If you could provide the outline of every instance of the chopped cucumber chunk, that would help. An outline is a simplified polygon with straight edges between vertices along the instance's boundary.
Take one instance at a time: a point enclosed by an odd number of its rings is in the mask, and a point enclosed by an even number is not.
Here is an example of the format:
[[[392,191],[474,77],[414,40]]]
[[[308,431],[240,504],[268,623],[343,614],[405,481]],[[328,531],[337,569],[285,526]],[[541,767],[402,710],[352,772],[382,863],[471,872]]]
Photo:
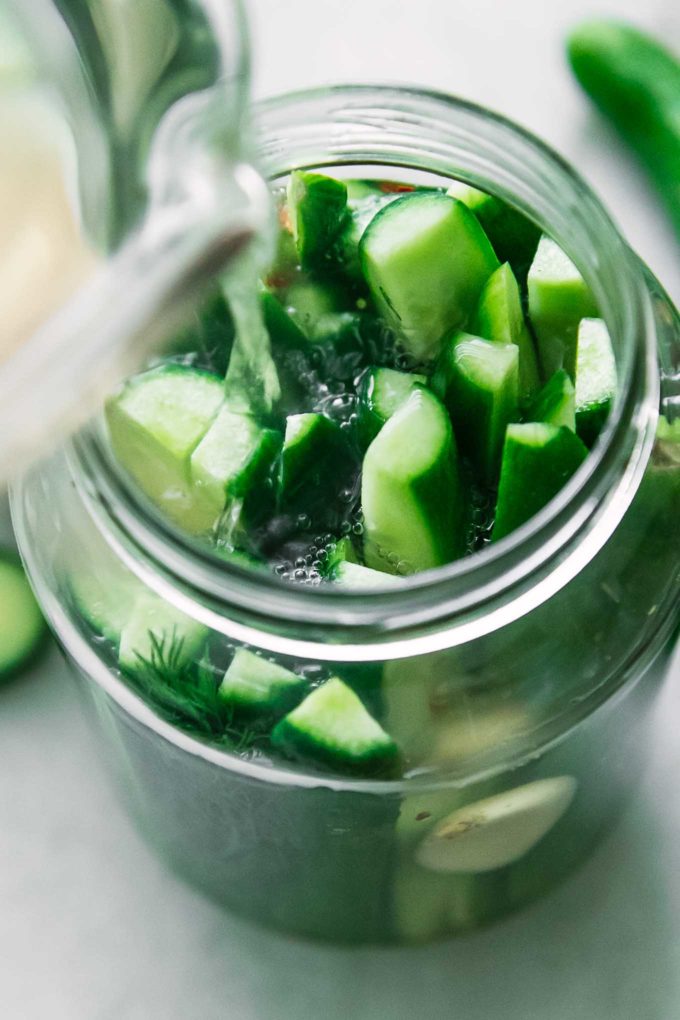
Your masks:
[[[308,688],[308,681],[289,670],[244,648],[238,648],[235,653],[232,661],[218,689],[218,697],[224,704],[245,715],[284,715],[301,700]]]
[[[326,577],[331,577],[336,567],[341,564],[346,563],[355,564],[359,562],[357,555],[352,542],[350,538],[344,537],[338,541],[328,555],[324,571]]]
[[[497,480],[506,428],[509,423],[517,420],[519,415],[518,391],[519,383],[519,348],[514,344],[497,343],[459,332],[446,342],[440,358],[434,382],[435,388],[443,398],[450,415],[459,447],[470,459],[477,473],[485,483],[492,484]]]
[[[317,322],[324,316],[341,311],[343,306],[342,296],[336,288],[328,284],[324,284],[303,280],[296,283],[287,290],[286,297],[286,309],[288,314],[304,335],[310,336]]]
[[[174,364],[168,364],[139,375],[126,383],[121,392],[106,404],[106,417],[112,446],[119,463],[134,479],[144,493],[175,522],[189,527],[193,503],[190,482],[190,457],[215,418],[224,399],[224,384],[218,377],[206,372]]]
[[[516,344],[519,349],[519,393],[523,400],[532,396],[540,385],[537,359],[532,338],[525,323],[518,284],[510,265],[506,262],[495,271],[484,286],[471,328],[472,332],[487,340]]]
[[[362,483],[362,505],[364,517],[365,557],[368,566],[391,573],[411,573],[445,564],[463,554],[465,547],[465,501],[458,469],[456,448],[450,421],[444,407],[432,393],[424,389],[416,389],[405,403],[389,420],[369,447],[364,459]]]
[[[504,537],[530,519],[554,498],[585,459],[588,452],[584,444],[570,429],[542,423],[526,423],[508,425],[503,452],[495,521],[492,534],[492,541]]]
[[[350,204],[359,202],[382,194],[380,179],[362,178],[360,179],[351,179],[346,181],[348,201]]]
[[[251,415],[233,411],[225,404],[191,457],[191,477],[193,486],[194,506],[192,517],[193,530],[206,531],[215,525],[232,500],[245,498],[264,479],[280,449],[281,441],[277,432],[260,428]]]
[[[528,300],[529,316],[537,338],[539,358],[544,378],[547,379],[562,367],[574,381],[576,374],[577,327],[582,318],[597,315],[598,311],[591,290],[573,263],[559,245],[549,237],[543,236],[540,241],[536,255],[528,274]]]
[[[352,466],[351,452],[342,430],[336,423],[321,413],[310,412],[288,416],[286,423],[285,439],[283,447],[279,485],[279,504],[290,511],[297,509],[305,511],[329,499],[330,493],[338,490],[340,480],[348,476]]]
[[[121,631],[119,650],[119,662],[121,669],[134,675],[149,665],[178,673],[191,665],[198,658],[208,636],[208,628],[153,594],[145,592],[137,598]]]
[[[336,255],[339,265],[350,280],[357,281],[362,280],[359,246],[364,233],[369,224],[381,209],[398,198],[399,193],[386,193],[375,187],[368,193],[361,196],[350,197],[346,221],[335,247]]]
[[[527,408],[524,416],[527,421],[534,422],[542,422],[558,426],[564,426],[575,432],[575,389],[569,375],[561,368],[554,374],[535,396],[533,401]]]
[[[307,336],[298,323],[286,310],[278,299],[269,290],[262,288],[260,298],[264,322],[273,345],[282,347],[284,349],[305,349],[309,342]]]
[[[365,278],[377,306],[398,332],[405,349],[419,361],[427,361],[436,357],[444,332],[463,326],[473,311],[485,282],[498,265],[498,261],[484,232],[475,218],[463,204],[443,194],[413,192],[393,201],[378,213],[364,232],[360,245],[360,258]]]
[[[139,585],[132,576],[120,571],[113,573],[107,572],[104,579],[101,574],[82,569],[70,576],[68,580],[68,586],[76,608],[89,627],[112,643],[118,645],[122,630],[130,615],[131,607]]]
[[[1,550],[0,555],[0,679],[5,679],[17,672],[31,661],[42,646],[47,632],[44,620],[18,557],[7,550]]]
[[[377,589],[394,586],[399,583],[397,578],[382,571],[375,570],[357,563],[345,561],[337,563],[329,577],[336,585],[347,588],[367,589]]]
[[[301,704],[281,720],[272,731],[272,743],[285,753],[335,767],[340,770],[367,774],[389,770],[396,766],[399,754],[396,744],[369,713],[356,693],[338,678],[332,678],[308,695]]]
[[[427,382],[425,375],[403,372],[388,368],[381,367],[368,369],[363,377],[359,390],[361,427],[365,441],[370,442],[378,433],[382,427],[406,401],[417,386],[426,386]]]
[[[601,319],[586,318],[581,321],[578,332],[576,371],[576,429],[578,434],[589,447],[593,444],[608,416],[617,388],[617,374],[615,357],[607,327]]]
[[[536,252],[540,236],[540,228],[529,218],[502,199],[460,181],[455,181],[449,188],[447,193],[462,202],[475,214],[491,243],[498,258],[501,263],[509,262],[519,282],[524,285],[529,266]]]
[[[421,866],[434,871],[476,874],[495,870],[512,864],[529,852],[558,822],[570,806],[576,791],[576,780],[569,775],[535,781],[458,809],[428,832],[417,850],[416,859]]]
[[[352,312],[329,312],[319,317],[311,330],[311,338],[315,343],[334,344],[340,349],[361,343],[360,330],[360,315]]]
[[[290,222],[302,266],[306,268],[325,268],[324,264],[328,259],[329,251],[341,230],[345,219],[347,206],[347,187],[342,181],[317,173],[302,171],[293,171],[289,180],[287,196]]]

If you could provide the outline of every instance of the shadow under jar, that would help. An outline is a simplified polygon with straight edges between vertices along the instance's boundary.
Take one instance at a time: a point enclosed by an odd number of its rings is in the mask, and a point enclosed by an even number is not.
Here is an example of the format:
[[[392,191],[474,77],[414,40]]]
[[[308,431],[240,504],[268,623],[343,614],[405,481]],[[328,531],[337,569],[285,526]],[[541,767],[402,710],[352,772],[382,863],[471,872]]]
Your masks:
[[[673,417],[680,336],[676,314],[650,274],[624,242],[587,186],[549,150],[505,120],[449,97],[394,88],[347,87],[282,97],[255,109],[260,169],[277,184],[295,167],[332,167],[333,174],[419,181],[422,174],[467,180],[511,202],[549,233],[576,263],[595,295],[615,346],[620,393],[592,454],[556,499],[520,530],[464,560],[406,579],[400,587],[368,593],[299,586],[221,560],[147,514],[116,473],[101,439],[89,434],[30,472],[14,490],[13,513],[19,540],[35,589],[97,718],[102,743],[143,832],[177,872],[240,915],[289,932],[342,943],[404,943],[442,937],[487,923],[543,894],[580,862],[615,819],[643,768],[649,746],[652,705],[668,665],[678,621],[680,567],[678,446],[656,433],[659,410]],[[348,779],[229,749],[174,727],[125,683],[105,642],[88,630],[73,607],[68,578],[85,570],[94,584],[145,586],[209,629],[210,639],[229,647],[245,645],[286,665],[327,675],[364,677],[380,698],[386,726],[419,764],[399,780]]]

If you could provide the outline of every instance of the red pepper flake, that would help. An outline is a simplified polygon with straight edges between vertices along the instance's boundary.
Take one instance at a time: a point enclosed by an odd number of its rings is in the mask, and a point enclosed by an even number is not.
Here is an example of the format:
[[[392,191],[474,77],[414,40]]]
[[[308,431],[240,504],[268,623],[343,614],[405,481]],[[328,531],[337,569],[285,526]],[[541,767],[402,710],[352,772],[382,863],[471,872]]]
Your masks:
[[[293,283],[294,275],[294,271],[285,271],[284,270],[271,272],[265,279],[265,283],[268,288],[276,290],[283,290],[288,288]]]
[[[379,182],[379,189],[385,193],[408,193],[414,191],[415,187],[414,185],[398,183],[384,180]]]

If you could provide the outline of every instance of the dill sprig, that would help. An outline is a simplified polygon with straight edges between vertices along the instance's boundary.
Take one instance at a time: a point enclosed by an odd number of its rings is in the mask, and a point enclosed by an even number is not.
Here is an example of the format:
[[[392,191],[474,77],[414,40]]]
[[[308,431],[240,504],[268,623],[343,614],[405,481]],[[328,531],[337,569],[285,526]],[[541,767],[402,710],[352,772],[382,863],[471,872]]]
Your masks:
[[[237,725],[232,710],[221,701],[218,695],[219,678],[213,665],[206,656],[197,662],[187,660],[184,650],[184,638],[173,629],[170,633],[164,632],[161,636],[149,631],[150,653],[146,656],[137,653],[135,669],[126,672],[127,679],[135,689],[159,714],[182,730],[208,739],[238,753],[244,753],[265,742],[265,734]]]

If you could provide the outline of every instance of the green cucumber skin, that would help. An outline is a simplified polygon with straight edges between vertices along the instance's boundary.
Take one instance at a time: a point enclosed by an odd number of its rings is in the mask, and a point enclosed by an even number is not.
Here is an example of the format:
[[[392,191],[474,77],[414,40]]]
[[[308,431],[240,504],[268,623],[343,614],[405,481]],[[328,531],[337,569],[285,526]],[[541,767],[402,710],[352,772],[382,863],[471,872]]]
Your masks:
[[[329,768],[335,772],[356,776],[389,778],[399,774],[399,761],[396,746],[393,753],[387,754],[382,751],[367,753],[360,757],[353,759],[338,754],[290,725],[285,716],[276,725],[271,733],[272,746],[290,760],[311,763],[316,766]]]
[[[566,426],[572,431],[576,431],[575,400],[575,388],[567,372],[561,369],[551,376],[526,409],[524,415],[524,420],[528,422],[542,422],[559,426]]]
[[[451,418],[457,443],[462,452],[470,459],[476,473],[487,486],[497,482],[506,426],[519,418],[519,396],[517,347],[511,344],[499,344],[463,333],[457,333],[445,343],[433,382],[434,389],[443,400]],[[497,347],[505,354],[508,350],[515,353],[514,366],[509,362],[499,391],[495,392],[479,385],[470,379],[466,371],[466,359],[474,359],[478,352],[493,356]]]
[[[218,689],[217,695],[221,703],[232,709],[240,719],[271,723],[291,710],[300,702],[308,691],[308,681],[281,666],[244,649],[238,649]]]
[[[322,174],[295,170],[291,175],[288,190],[288,208],[298,252],[302,266],[309,269],[324,265],[328,252],[344,225],[347,208],[347,188],[343,182]]]
[[[363,274],[377,307],[400,334],[404,348],[418,361],[427,362],[436,358],[442,336],[448,331],[462,326],[472,313],[485,282],[499,264],[492,247],[477,219],[464,204],[442,193],[414,192],[402,196],[390,203],[375,216],[362,236],[359,252]],[[450,207],[450,219],[431,228],[438,234],[455,231],[464,236],[467,250],[464,255],[438,243],[437,259],[432,260],[430,252],[418,251],[418,245],[431,248],[431,237],[401,239],[395,256],[390,254],[382,263],[375,260],[375,235],[389,228],[389,221],[403,214],[404,209],[417,203],[431,205],[441,204],[442,214]],[[393,287],[395,270],[399,281],[392,294],[387,292]],[[385,262],[388,278],[392,275],[392,280],[385,280]],[[412,263],[410,272],[405,264]]]
[[[540,228],[520,212],[498,198],[491,196],[493,201],[480,208],[475,214],[491,243],[500,263],[509,263],[518,282],[521,286],[525,285],[528,270],[537,248],[541,232]]]
[[[541,426],[546,437],[542,445],[528,445],[523,440],[528,431],[537,429],[534,423],[508,426],[502,461],[495,521],[492,533],[492,541],[496,541],[506,536],[529,520],[553,499],[584,461],[589,452],[580,439],[568,428],[546,425]]]
[[[445,433],[444,446],[427,470],[409,482],[403,482],[404,496],[409,502],[408,514],[413,506],[421,508],[422,519],[418,522],[428,533],[433,542],[433,562],[409,564],[415,571],[445,564],[463,555],[466,549],[467,504],[458,463],[457,449],[452,427],[446,410],[432,393],[424,389],[415,392],[379,434],[369,448],[363,462],[362,501],[365,516],[364,551],[367,566],[396,573],[401,559],[407,559],[399,549],[388,550],[397,556],[397,563],[389,565],[380,552],[383,529],[379,507],[369,513],[366,503],[367,476],[375,473],[380,477],[382,456],[379,445],[388,428],[401,426],[400,418],[408,412],[410,404],[417,399],[432,401],[441,408],[443,429]],[[408,531],[413,525],[406,520],[404,526]]]
[[[48,645],[49,631],[25,574],[20,557],[12,549],[0,549],[0,567],[14,575],[13,581],[19,585],[21,596],[25,604],[23,608],[24,613],[30,614],[29,629],[22,646],[17,646],[12,655],[8,656],[6,648],[0,648],[0,683],[4,684],[18,676],[39,660]],[[9,612],[17,607],[15,603],[9,608]],[[2,615],[6,619],[8,614],[5,610]],[[0,637],[4,626],[0,624]],[[7,635],[11,640],[12,634]]]
[[[592,449],[608,419],[611,407],[610,400],[601,403],[577,409],[576,416],[576,432],[579,437],[588,448]]]
[[[192,520],[201,531],[208,533],[218,525],[223,514],[238,500],[242,501],[238,522],[240,527],[246,527],[259,521],[264,513],[272,509],[273,492],[268,478],[282,445],[282,438],[276,430],[260,428],[250,415],[232,412],[225,403],[213,425],[191,456]],[[247,444],[240,463],[220,464],[220,453],[229,449],[227,444],[240,442],[233,429],[242,429],[247,432]],[[220,431],[224,420],[223,415],[228,419],[227,431]]]
[[[260,294],[260,300],[264,321],[272,343],[285,349],[304,350],[309,346],[309,340],[305,333],[272,292],[264,288]]]
[[[485,339],[506,343],[515,343],[519,349],[519,374],[520,394],[523,400],[530,398],[540,386],[538,362],[533,340],[524,319],[519,286],[509,263],[505,261],[485,284],[471,327],[471,332]]]
[[[365,372],[358,388],[359,404],[359,426],[361,434],[362,444],[366,449],[392,414],[396,411],[398,407],[388,408],[380,405],[380,401],[375,397],[380,381],[380,373],[387,372],[402,376],[411,382],[410,388],[404,399],[408,398],[413,389],[417,386],[427,386],[426,376],[413,373],[401,373],[391,369],[369,368]]]
[[[612,20],[592,20],[578,26],[571,34],[567,43],[567,55],[573,71],[581,86],[595,105],[611,122],[636,155],[647,171],[665,205],[677,234],[680,239],[680,62],[674,54],[652,38],[630,25]]]
[[[466,204],[478,219],[493,247],[500,263],[509,263],[520,285],[524,287],[528,270],[535,254],[540,237],[540,228],[530,219],[503,199],[461,181],[457,181],[448,188],[448,194]]]
[[[315,417],[313,430],[294,443],[285,440],[282,452],[278,487],[278,499],[279,507],[289,512],[297,510],[301,512],[327,500],[329,491],[334,491],[340,478],[349,477],[354,464],[350,446],[338,424],[324,415],[308,412]]]
[[[291,758],[312,761],[353,775],[393,775],[398,771],[400,764],[400,754],[396,744],[373,718],[357,692],[348,684],[334,677],[308,695],[301,705],[278,722],[271,734],[272,744]],[[351,699],[351,718],[345,719],[347,726],[342,737],[318,725],[317,720],[324,717],[329,711],[329,706],[325,703],[318,709],[318,701],[328,701],[327,694],[334,698],[340,691],[343,704],[341,711],[345,710],[345,699]],[[371,742],[360,748],[352,745],[351,723],[356,720],[360,726],[363,720],[367,720],[373,731]],[[301,715],[312,702],[314,706],[313,721],[310,726],[308,718],[301,720]],[[331,687],[336,688],[331,696]]]

